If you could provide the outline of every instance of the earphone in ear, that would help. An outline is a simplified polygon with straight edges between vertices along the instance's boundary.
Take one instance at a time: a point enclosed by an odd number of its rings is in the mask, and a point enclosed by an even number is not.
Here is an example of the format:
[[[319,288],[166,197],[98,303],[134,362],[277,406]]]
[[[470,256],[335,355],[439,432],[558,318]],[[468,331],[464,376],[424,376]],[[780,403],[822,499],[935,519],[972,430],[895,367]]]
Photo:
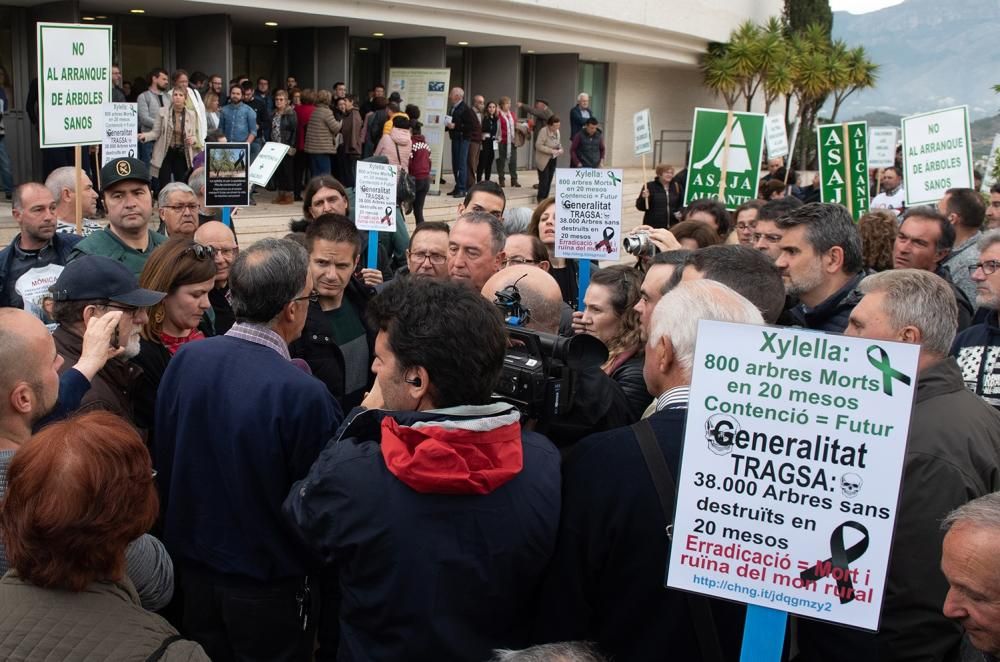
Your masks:
[[[404,377],[404,382],[412,385],[418,387],[422,386],[422,382],[419,376],[412,379],[405,379]]]

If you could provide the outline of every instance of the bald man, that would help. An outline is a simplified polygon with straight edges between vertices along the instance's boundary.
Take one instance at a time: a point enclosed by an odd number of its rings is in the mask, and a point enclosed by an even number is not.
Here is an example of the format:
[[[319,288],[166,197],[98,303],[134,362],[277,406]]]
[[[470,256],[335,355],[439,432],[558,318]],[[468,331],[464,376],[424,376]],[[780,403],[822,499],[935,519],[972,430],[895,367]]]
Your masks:
[[[33,425],[55,408],[58,399],[60,378],[58,372],[63,360],[57,352],[50,333],[39,319],[23,310],[11,308],[0,309],[0,451],[16,451],[31,435]],[[9,457],[0,452],[0,462],[5,470]]]
[[[214,288],[208,293],[213,313],[210,317],[217,335],[221,335],[227,332],[235,322],[235,317],[229,302],[229,290],[228,281],[230,269],[238,254],[238,247],[234,233],[229,227],[219,221],[208,221],[200,226],[195,232],[194,237],[195,242],[212,247],[214,251],[214,259],[217,269]]]
[[[534,421],[535,429],[545,435],[562,449],[567,448],[586,435],[598,430],[604,431],[631,423],[628,401],[619,385],[596,365],[589,369],[574,371],[572,389],[574,396],[572,406],[557,416],[544,416]],[[523,308],[530,310],[530,318],[521,328],[541,333],[555,335],[559,329],[563,302],[560,288],[554,278],[545,271],[533,265],[514,265],[501,270],[489,278],[481,290],[482,295],[489,301],[495,301],[498,292],[511,285],[516,285]],[[593,342],[593,336],[575,336],[572,342]]]

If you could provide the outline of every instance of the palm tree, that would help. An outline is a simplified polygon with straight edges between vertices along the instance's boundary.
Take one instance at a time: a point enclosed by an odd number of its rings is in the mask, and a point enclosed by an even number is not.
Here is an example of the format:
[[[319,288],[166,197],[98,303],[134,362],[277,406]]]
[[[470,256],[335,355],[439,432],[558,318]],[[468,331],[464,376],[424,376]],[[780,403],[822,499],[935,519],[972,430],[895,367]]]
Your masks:
[[[722,96],[729,110],[734,107],[739,97],[741,81],[729,51],[728,43],[711,42],[702,60],[701,67],[705,85],[710,89]]]
[[[874,87],[877,79],[879,66],[869,59],[863,45],[847,51],[845,47],[836,51],[834,57],[842,61],[844,69],[843,75],[838,77],[833,84],[834,104],[830,121],[834,123],[842,104],[855,91]]]
[[[842,66],[832,55],[835,50],[830,42],[828,33],[819,24],[812,24],[800,33],[793,34],[791,48],[793,55],[791,63],[792,90],[797,104],[800,121],[800,133],[803,137],[800,147],[799,166],[804,167],[807,163],[809,144],[807,137],[812,135],[815,122],[819,109],[833,89],[833,79],[842,76]]]

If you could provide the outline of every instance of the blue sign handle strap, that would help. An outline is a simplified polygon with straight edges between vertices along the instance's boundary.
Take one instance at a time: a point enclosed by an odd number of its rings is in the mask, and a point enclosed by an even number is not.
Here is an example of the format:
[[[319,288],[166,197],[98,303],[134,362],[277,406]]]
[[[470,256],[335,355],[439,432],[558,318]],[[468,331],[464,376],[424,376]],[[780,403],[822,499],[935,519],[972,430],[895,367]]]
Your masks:
[[[780,662],[784,643],[787,620],[787,612],[754,605],[748,605],[746,614],[740,662]]]
[[[591,275],[591,265],[590,260],[578,260],[578,311],[585,311],[584,296],[589,286]]]
[[[368,238],[367,267],[371,269],[378,269],[378,249],[379,233],[370,229]]]
[[[232,227],[231,212],[231,208],[227,206],[222,208],[222,223],[231,229]]]

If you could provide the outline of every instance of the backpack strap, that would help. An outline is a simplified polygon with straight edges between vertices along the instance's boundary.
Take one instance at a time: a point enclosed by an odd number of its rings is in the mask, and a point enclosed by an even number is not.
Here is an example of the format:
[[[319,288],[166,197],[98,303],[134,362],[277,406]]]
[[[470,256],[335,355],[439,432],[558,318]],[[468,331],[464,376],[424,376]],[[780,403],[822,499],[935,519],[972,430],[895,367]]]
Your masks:
[[[668,523],[666,534],[672,539],[672,523],[675,504],[676,484],[662,451],[657,442],[651,425],[647,419],[643,419],[630,426],[636,438],[657,492],[665,519]],[[723,662],[723,657],[709,601],[705,596],[689,593],[685,593],[689,607],[703,662]]]
[[[155,662],[161,659],[165,653],[167,648],[174,643],[183,639],[182,635],[176,634],[178,635],[172,635],[163,640],[160,645],[150,656],[146,658],[146,662]]]

